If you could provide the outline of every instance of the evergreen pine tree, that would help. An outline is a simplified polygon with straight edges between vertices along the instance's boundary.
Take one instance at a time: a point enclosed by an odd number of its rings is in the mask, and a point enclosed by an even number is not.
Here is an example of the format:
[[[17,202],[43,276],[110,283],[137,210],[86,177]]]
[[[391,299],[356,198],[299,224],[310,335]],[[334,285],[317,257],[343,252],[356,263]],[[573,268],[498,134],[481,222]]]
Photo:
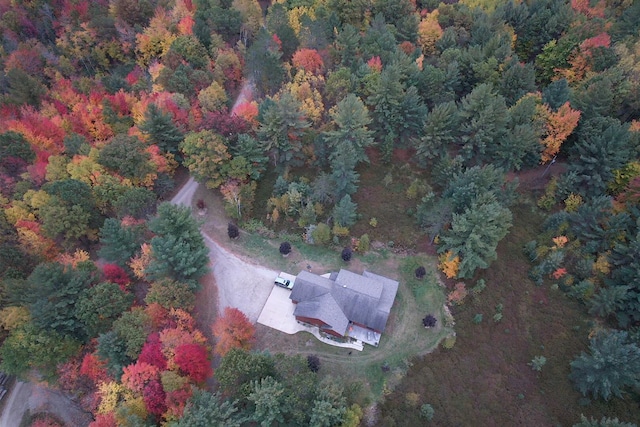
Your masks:
[[[145,120],[140,126],[140,130],[145,134],[149,136],[150,141],[158,146],[162,151],[174,154],[178,152],[179,143],[185,138],[183,132],[174,124],[170,114],[162,112],[155,104],[150,104],[145,114]]]
[[[509,209],[494,201],[483,204],[475,204],[468,208],[461,214],[453,214],[451,228],[442,234],[441,245],[437,251],[441,253],[449,251],[456,255],[460,256],[461,260],[457,277],[466,278],[472,277],[477,268],[487,268],[491,262],[497,258],[496,248],[498,243],[507,233],[512,224],[512,215]]]
[[[508,115],[506,104],[503,97],[495,94],[491,85],[487,84],[481,84],[473,89],[471,93],[462,99],[459,113],[461,125],[462,141],[461,155],[467,162],[480,163],[491,160],[491,154],[495,152],[494,144],[506,136]]]
[[[207,272],[209,259],[208,251],[197,224],[191,216],[190,208],[163,203],[158,208],[157,216],[149,222],[149,229],[157,235],[151,241],[153,259],[147,268],[146,273],[152,280],[159,280],[167,276],[179,282],[189,283],[193,288],[197,288],[197,280]]]
[[[343,227],[349,227],[353,225],[356,221],[357,217],[357,204],[351,201],[351,196],[347,194],[336,204],[332,212],[334,221],[339,225]]]
[[[362,101],[355,94],[349,94],[346,98],[339,102],[330,114],[337,129],[329,131],[323,133],[326,142],[333,151],[331,157],[333,159],[340,156],[343,150],[348,148],[355,157],[356,163],[369,160],[365,153],[365,148],[369,146],[373,143],[372,132],[367,127],[371,122],[367,109]]]
[[[123,226],[120,221],[114,218],[109,218],[105,220],[103,227],[100,230],[100,240],[101,246],[98,254],[108,262],[112,262],[124,267],[140,248],[140,244],[142,243],[144,228],[140,226]]]
[[[636,388],[640,383],[640,348],[634,343],[630,341],[626,331],[607,330],[599,333],[590,340],[589,353],[584,352],[571,362],[571,371],[570,378],[574,383],[575,387],[584,395],[590,394],[595,398],[601,398],[608,401],[611,397],[622,397],[627,387]]]
[[[578,135],[578,140],[570,160],[569,171],[577,174],[577,181],[574,185],[573,191],[586,196],[594,196],[602,194],[606,191],[608,183],[613,180],[615,170],[620,168],[630,161],[631,157],[630,137],[627,126],[622,124],[616,119],[609,117],[596,117],[585,122],[580,128]]]
[[[422,166],[426,166],[428,159],[444,156],[456,139],[459,124],[457,118],[457,108],[454,102],[447,102],[436,105],[427,115],[420,139],[416,143],[416,155],[418,160]]]

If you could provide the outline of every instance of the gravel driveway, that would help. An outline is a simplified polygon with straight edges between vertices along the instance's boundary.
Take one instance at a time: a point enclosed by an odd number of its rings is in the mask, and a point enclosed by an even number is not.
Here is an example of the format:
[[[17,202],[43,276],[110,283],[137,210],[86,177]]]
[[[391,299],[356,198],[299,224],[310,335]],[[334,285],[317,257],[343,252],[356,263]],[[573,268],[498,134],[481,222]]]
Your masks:
[[[32,413],[42,412],[51,413],[64,422],[67,427],[78,427],[87,426],[92,420],[91,414],[87,413],[82,410],[59,391],[34,383],[17,381],[13,387],[10,393],[0,420],[0,427],[15,427],[19,426],[24,413],[28,410]]]
[[[210,266],[216,283],[205,282],[202,286],[217,286],[218,305],[218,312],[222,313],[225,307],[235,307],[242,311],[252,322],[256,322],[265,304],[274,285],[273,281],[279,273],[244,261],[222,247],[207,235],[202,233],[210,252]],[[174,197],[171,202],[175,204],[190,206],[194,194],[199,184],[192,177]]]

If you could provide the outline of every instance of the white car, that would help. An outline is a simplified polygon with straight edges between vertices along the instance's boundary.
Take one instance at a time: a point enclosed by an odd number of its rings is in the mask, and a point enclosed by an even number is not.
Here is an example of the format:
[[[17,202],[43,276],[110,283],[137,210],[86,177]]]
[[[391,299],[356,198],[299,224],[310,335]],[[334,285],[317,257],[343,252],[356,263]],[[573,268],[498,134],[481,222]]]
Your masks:
[[[274,281],[275,285],[291,290],[292,289],[294,284],[291,280],[285,279],[281,277],[277,277]]]

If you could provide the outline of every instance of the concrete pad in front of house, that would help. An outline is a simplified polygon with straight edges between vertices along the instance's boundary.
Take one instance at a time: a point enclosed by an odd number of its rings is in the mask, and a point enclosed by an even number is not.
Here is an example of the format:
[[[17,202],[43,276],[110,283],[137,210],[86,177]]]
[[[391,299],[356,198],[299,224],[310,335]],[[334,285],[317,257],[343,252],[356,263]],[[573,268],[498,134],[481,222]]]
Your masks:
[[[294,316],[295,305],[289,298],[291,291],[277,286],[274,286],[258,319],[258,323],[288,334],[294,334],[300,331],[307,330],[305,327],[297,322]]]

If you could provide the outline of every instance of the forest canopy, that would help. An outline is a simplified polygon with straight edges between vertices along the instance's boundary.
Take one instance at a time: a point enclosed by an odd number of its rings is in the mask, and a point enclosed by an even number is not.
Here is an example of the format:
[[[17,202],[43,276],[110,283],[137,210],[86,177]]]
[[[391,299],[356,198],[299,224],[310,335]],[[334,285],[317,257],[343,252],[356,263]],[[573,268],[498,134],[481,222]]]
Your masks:
[[[524,248],[532,264],[527,277],[538,285],[552,287],[581,302],[597,325],[589,350],[571,364],[571,378],[580,394],[610,400],[638,390],[640,214],[640,3],[631,1],[541,0],[516,1],[350,0],[140,0],[0,0],[0,261],[0,369],[21,376],[36,368],[50,381],[80,396],[96,425],[188,425],[202,419],[225,424],[358,425],[363,413],[337,380],[318,377],[300,357],[289,357],[290,366],[254,350],[251,325],[237,313],[226,313],[214,327],[215,345],[196,325],[192,309],[200,278],[208,272],[208,249],[189,209],[166,204],[176,185],[176,170],[185,171],[222,197],[227,215],[237,224],[285,232],[311,244],[366,251],[371,241],[364,227],[398,231],[369,212],[370,194],[363,191],[373,170],[391,170],[377,185],[402,187],[407,234],[426,236],[446,279],[474,281],[497,260],[497,246],[514,229],[514,205],[527,196],[545,216],[542,233]],[[518,175],[535,170],[544,176],[553,164],[563,166],[542,191],[518,188]],[[593,367],[601,353],[628,356],[628,366]],[[388,248],[417,250],[417,240],[385,235]],[[219,390],[205,390],[212,374],[220,385]],[[211,369],[212,354],[221,361],[215,374]],[[228,323],[238,329],[229,337]]]

